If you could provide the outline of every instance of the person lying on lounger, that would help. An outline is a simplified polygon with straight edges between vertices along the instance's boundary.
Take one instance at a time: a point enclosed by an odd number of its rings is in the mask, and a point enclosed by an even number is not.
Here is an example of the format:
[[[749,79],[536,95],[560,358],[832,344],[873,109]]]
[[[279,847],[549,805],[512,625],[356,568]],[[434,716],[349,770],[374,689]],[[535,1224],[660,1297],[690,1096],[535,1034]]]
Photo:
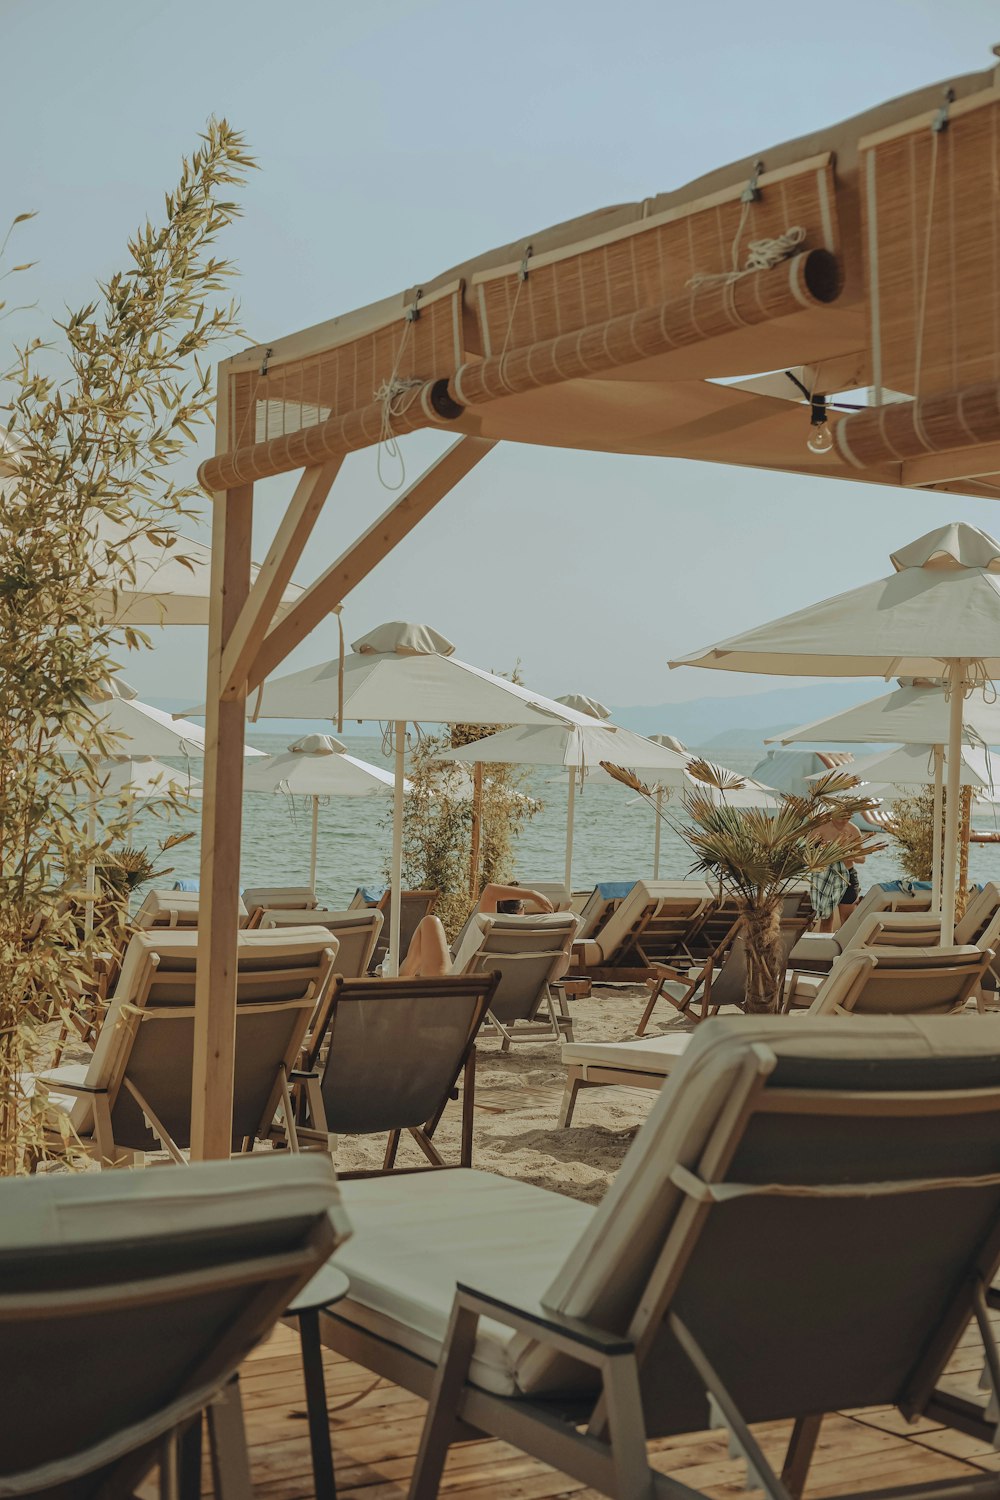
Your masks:
[[[400,977],[435,977],[452,973],[465,935],[471,926],[473,917],[478,913],[522,914],[526,901],[545,914],[554,912],[553,904],[540,892],[524,887],[490,884],[485,887],[474,911],[456,941],[454,950],[449,948],[444,927],[439,918],[432,914],[423,917],[415,931],[399,970]]]

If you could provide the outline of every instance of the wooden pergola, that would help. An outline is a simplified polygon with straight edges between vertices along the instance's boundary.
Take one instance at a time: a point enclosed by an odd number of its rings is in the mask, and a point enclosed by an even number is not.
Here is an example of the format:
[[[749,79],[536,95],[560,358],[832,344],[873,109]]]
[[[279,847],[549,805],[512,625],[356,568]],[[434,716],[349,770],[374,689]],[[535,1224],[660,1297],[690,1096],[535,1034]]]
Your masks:
[[[216,452],[198,476],[214,504],[193,1136],[195,1156],[230,1154],[244,725],[247,696],[500,441],[692,459],[1000,499],[1000,204],[994,166],[1000,155],[1000,78],[991,70],[927,88],[848,122],[737,162],[674,192],[595,213],[527,237],[377,304],[240,354],[219,368]],[[426,427],[454,434],[456,441],[276,620],[274,614],[347,454]],[[251,587],[250,564],[254,483],[300,469],[301,476],[266,559]]]

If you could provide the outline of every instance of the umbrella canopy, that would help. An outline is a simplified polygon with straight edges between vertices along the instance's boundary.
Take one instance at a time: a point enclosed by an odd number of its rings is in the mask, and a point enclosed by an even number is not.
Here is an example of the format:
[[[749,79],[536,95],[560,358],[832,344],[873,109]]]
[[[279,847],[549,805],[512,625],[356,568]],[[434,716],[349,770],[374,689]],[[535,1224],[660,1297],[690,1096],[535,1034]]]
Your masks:
[[[880,786],[927,786],[935,784],[935,746],[931,744],[909,744],[855,760],[850,769],[851,774],[868,783],[876,783]],[[978,790],[992,786],[992,779],[984,752],[964,747],[961,757],[960,784],[974,787]],[[818,780],[829,772],[822,772],[811,775],[807,780]]]
[[[337,718],[341,708],[345,719],[394,723],[396,769],[391,872],[392,899],[389,946],[384,972],[391,975],[398,969],[405,736],[405,722],[493,724],[528,723],[588,723],[589,717],[503,678],[465,663],[454,656],[454,644],[426,625],[397,622],[386,623],[354,643],[342,666],[335,660],[264,682],[258,692],[250,714],[254,720],[263,717]]]
[[[950,709],[947,695],[940,683],[915,683],[900,685],[892,692],[826,718],[797,727],[769,740],[787,745],[799,741],[808,742],[877,743],[943,745],[948,739]],[[963,741],[971,745],[1000,745],[1000,706],[993,691],[980,688],[967,694],[963,712]]]
[[[952,523],[929,533],[891,556],[894,573],[875,583],[855,589],[671,663],[714,669],[817,676],[903,675],[930,678],[946,676],[949,695],[948,782],[942,889],[942,938],[950,942],[954,925],[960,758],[964,698],[969,689],[1000,674],[1000,545],[985,532],[963,523]]]
[[[320,799],[335,796],[363,797],[378,794],[392,794],[396,778],[386,770],[348,754],[344,745],[330,735],[312,734],[303,737],[289,746],[287,751],[267,758],[250,767],[245,774],[244,791],[304,795],[312,800],[311,852],[309,885],[315,889],[318,845],[318,814]],[[404,782],[404,791],[410,790],[410,783]]]
[[[555,701],[563,708],[582,713],[583,722],[519,725],[445,753],[441,759],[463,763],[497,763],[560,766],[573,770],[568,789],[566,835],[565,884],[571,891],[576,780],[592,771],[599,772],[602,760],[629,767],[654,765],[656,777],[662,785],[683,786],[688,757],[608,722],[609,710],[582,695],[568,695]],[[583,704],[591,704],[600,714],[579,707]]]
[[[201,796],[201,783],[183,771],[169,766],[149,755],[136,754],[110,757],[98,763],[103,796],[145,800],[169,796]]]
[[[84,700],[93,716],[95,728],[101,733],[118,735],[123,751],[133,756],[202,756],[204,752],[204,731],[197,724],[141,701],[133,688],[119,678],[109,679],[103,694]],[[246,745],[243,752],[247,758],[261,758],[265,753]],[[68,739],[61,747],[66,754],[75,753],[78,747]]]
[[[168,546],[152,535],[139,535],[130,541],[124,528],[105,521],[98,528],[94,549],[108,557],[108,586],[98,597],[98,606],[106,621],[134,626],[159,625],[204,625],[208,624],[212,550],[205,543],[176,535]],[[291,608],[304,590],[291,584],[285,591],[275,617],[279,618]],[[251,564],[251,583],[255,580],[260,568]],[[164,524],[164,535],[169,535],[169,522]]]

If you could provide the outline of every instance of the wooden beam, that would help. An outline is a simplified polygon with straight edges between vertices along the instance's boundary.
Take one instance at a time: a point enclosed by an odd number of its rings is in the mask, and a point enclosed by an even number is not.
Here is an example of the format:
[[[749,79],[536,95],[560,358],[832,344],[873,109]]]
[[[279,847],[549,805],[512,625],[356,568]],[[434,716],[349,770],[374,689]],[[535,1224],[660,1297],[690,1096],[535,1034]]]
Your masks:
[[[244,607],[250,587],[253,499],[253,484],[246,484],[214,496],[209,615],[205,753],[202,806],[202,840],[192,1088],[192,1159],[223,1159],[230,1156],[234,1089],[237,938],[244,754],[245,692],[223,702],[220,695],[222,655]],[[220,371],[216,415],[216,446],[224,447],[228,434],[228,381]]]
[[[221,664],[222,698],[235,698],[245,686],[249,669],[270,625],[343,462],[341,457],[320,466],[309,468],[303,472],[274,539],[226,644]]]
[[[907,487],[917,487],[979,478],[1000,473],[1000,441],[965,448],[946,453],[929,455],[903,462],[900,482]]]
[[[437,504],[492,450],[496,441],[470,436],[459,439],[317,579],[286,615],[274,625],[264,639],[247,674],[247,691],[253,691],[286,657],[317,626]]]

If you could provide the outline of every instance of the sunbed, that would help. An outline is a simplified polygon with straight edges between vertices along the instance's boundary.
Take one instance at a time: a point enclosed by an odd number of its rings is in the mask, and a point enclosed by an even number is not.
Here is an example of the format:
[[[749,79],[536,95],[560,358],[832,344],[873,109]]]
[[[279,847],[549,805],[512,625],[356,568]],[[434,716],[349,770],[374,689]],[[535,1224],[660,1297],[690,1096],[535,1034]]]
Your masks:
[[[316,1024],[302,1067],[307,1076],[298,1085],[306,1121],[296,1130],[302,1144],[334,1148],[337,1135],[388,1134],[382,1172],[393,1169],[401,1133],[408,1131],[432,1167],[443,1167],[445,1163],[432,1139],[445,1108],[462,1078],[461,1165],[471,1165],[475,1069],[475,1041],[496,987],[493,975],[408,979],[336,979],[327,1000],[327,1014]]]
[[[316,892],[311,886],[281,886],[273,887],[246,888],[241,895],[249,915],[248,924],[252,927],[260,926],[261,913],[265,910],[318,910],[319,902]]]
[[[3,1266],[0,1335],[7,1371],[0,1428],[0,1491],[9,1496],[107,1497],[132,1495],[159,1460],[161,1494],[170,1496],[180,1447],[186,1457],[191,1451],[186,1439],[206,1413],[217,1495],[249,1495],[249,1471],[235,1372],[349,1231],[329,1161],[284,1155],[249,1162],[200,1164],[182,1172],[48,1174],[0,1182],[0,1262]]]
[[[599,882],[582,903],[578,913],[579,925],[578,938],[594,939],[603,928],[611,916],[634,887],[635,881]]]
[[[796,946],[791,957],[792,967],[800,971],[820,973],[828,972],[833,962],[854,943],[855,936],[863,921],[874,912],[927,912],[931,903],[930,891],[905,892],[876,885],[869,889],[845,923],[834,933],[807,933]]]
[[[702,882],[638,881],[594,936],[580,938],[574,945],[574,958],[569,977],[587,977],[593,981],[629,983],[642,982],[651,976],[655,966],[679,957],[691,959],[685,943],[689,934],[712,897],[710,888]]]
[[[155,928],[198,927],[200,904],[200,893],[172,890],[153,890],[149,891],[133,917],[133,926],[139,930],[151,930]],[[241,898],[238,908],[238,925],[242,928],[248,924],[248,908]]]
[[[500,977],[491,1002],[487,1021],[501,1037],[501,1051],[507,1052],[514,1041],[573,1039],[572,1022],[562,997],[555,994],[553,987],[568,969],[578,921],[572,912],[534,915],[474,914],[454,957],[454,972],[464,974],[495,974]],[[537,1019],[544,1008],[545,1020]]]
[[[975,992],[992,957],[991,951],[970,946],[914,949],[894,947],[851,950],[840,959],[827,977],[805,976],[819,987],[811,993],[811,1005],[794,1013],[799,1017],[815,1018],[849,1014],[868,1015],[932,1015],[961,1010]],[[574,1043],[564,1045],[561,1056],[568,1072],[558,1122],[560,1128],[570,1125],[580,1090],[621,1085],[659,1090],[693,1043],[693,1032],[674,1031],[656,1037],[613,1043]]]
[[[399,950],[398,958],[402,960],[406,956],[412,936],[423,917],[432,913],[440,893],[436,890],[401,891]],[[391,930],[391,889],[386,889],[377,903],[376,908],[383,916],[383,927],[376,944],[370,965],[371,970],[378,970],[387,955]]]
[[[801,1493],[824,1412],[887,1405],[992,1440],[995,1425],[982,1407],[937,1390],[943,1369],[972,1317],[985,1329],[992,1372],[998,1365],[984,1297],[1000,1260],[1000,1042],[995,1023],[975,1016],[959,1026],[946,1020],[874,1019],[862,1027],[832,1019],[716,1018],[698,1030],[683,1064],[660,1096],[599,1208],[501,1176],[472,1172],[345,1184],[343,1194],[355,1235],[333,1259],[351,1279],[350,1295],[322,1316],[323,1340],[337,1351],[430,1400],[410,1500],[432,1500],[450,1444],[485,1435],[502,1438],[581,1484],[622,1500],[677,1500],[693,1491],[649,1467],[646,1439],[726,1425],[751,1468],[750,1481],[776,1498]],[[782,1482],[759,1448],[751,1423],[792,1422]]]
[[[289,929],[303,926],[322,927],[337,940],[336,972],[346,978],[363,977],[368,971],[377,941],[383,926],[383,914],[377,909],[356,910],[341,912],[318,910],[276,910],[262,909],[259,925],[260,930]]]
[[[703,961],[684,969],[666,967],[660,968],[650,986],[650,997],[636,1030],[637,1037],[644,1034],[660,998],[665,996],[678,1011],[700,1020],[726,1006],[744,1007],[747,976],[745,944],[739,918],[718,948]],[[807,916],[784,917],[780,924],[780,938],[783,956],[783,972],[787,970],[790,952],[802,935],[809,920]],[[698,1009],[693,1008],[697,999]]]
[[[190,931],[135,934],[130,943],[90,1064],[65,1064],[37,1077],[34,1085],[68,1114],[70,1126],[82,1145],[105,1166],[122,1165],[136,1153],[163,1150],[179,1163],[190,1143],[195,971],[198,935]],[[280,1104],[289,1120],[288,1084],[314,1011],[325,1002],[334,977],[336,942],[326,930],[305,928],[290,932],[244,932],[237,946],[236,1052],[233,1151],[245,1150],[267,1134]],[[64,1143],[57,1125],[49,1133],[49,1150],[57,1152]],[[297,1150],[293,1121],[288,1143]]]
[[[520,887],[533,890],[547,897],[555,912],[566,912],[572,910],[572,899],[570,891],[565,884],[558,882],[534,881],[530,879],[523,879],[519,877],[515,884]],[[531,901],[525,901],[526,914],[534,914],[537,909]]]
[[[712,902],[706,907],[697,923],[693,926],[687,945],[696,963],[717,952],[726,942],[740,916],[739,904],[734,896],[724,894],[720,897],[717,890]],[[788,889],[782,901],[783,919],[801,919],[803,934],[814,918],[807,882],[795,882]]]

